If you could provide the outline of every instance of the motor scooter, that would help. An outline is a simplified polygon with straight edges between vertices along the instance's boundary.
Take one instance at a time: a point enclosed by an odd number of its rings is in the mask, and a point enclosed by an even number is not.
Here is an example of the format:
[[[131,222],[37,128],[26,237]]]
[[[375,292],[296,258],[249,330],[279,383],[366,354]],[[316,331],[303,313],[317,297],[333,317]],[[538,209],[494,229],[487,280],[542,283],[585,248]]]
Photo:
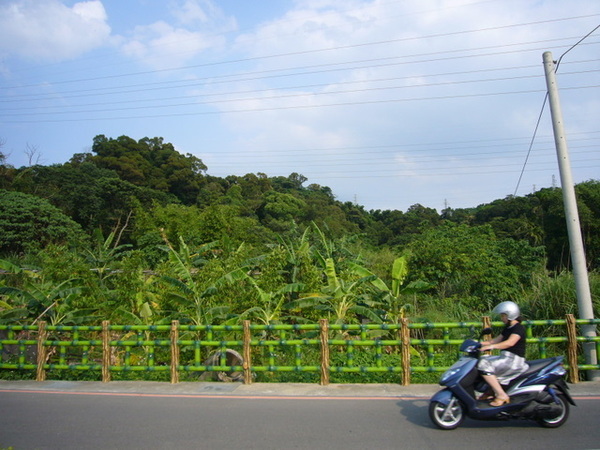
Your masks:
[[[465,417],[478,420],[497,420],[520,419],[534,420],[543,427],[556,428],[564,424],[568,418],[570,405],[577,406],[569,393],[568,385],[563,378],[567,372],[563,366],[563,356],[558,356],[549,358],[527,361],[529,368],[503,387],[510,398],[510,402],[497,407],[491,406],[489,402],[477,399],[476,391],[480,393],[486,392],[489,388],[476,367],[481,355],[481,343],[473,339],[467,339],[460,345],[460,351],[464,353],[441,377],[440,385],[445,387],[431,398],[429,408],[429,417],[436,426],[445,430],[455,429],[464,421]],[[492,329],[486,328],[481,333],[479,340],[483,335],[491,334]]]

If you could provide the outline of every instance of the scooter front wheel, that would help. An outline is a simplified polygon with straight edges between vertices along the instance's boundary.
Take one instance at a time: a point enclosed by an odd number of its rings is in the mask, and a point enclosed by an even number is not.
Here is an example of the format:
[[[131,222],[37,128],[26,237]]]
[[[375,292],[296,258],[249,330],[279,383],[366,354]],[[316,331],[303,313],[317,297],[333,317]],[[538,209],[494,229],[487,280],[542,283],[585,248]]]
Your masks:
[[[438,427],[445,430],[451,430],[457,428],[463,421],[465,417],[463,406],[457,398],[453,396],[447,405],[437,401],[431,401],[429,408],[429,416],[433,423]]]

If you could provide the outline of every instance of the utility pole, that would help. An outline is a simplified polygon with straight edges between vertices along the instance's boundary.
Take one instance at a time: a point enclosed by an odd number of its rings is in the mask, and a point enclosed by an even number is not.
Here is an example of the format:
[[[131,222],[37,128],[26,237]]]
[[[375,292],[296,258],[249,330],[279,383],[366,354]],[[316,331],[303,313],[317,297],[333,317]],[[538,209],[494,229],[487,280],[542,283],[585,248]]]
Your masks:
[[[558,160],[565,212],[576,291],[579,315],[579,319],[593,319],[594,315],[582,236],[568,151],[555,73],[555,66],[551,52],[543,52],[543,60],[551,113],[555,143]],[[582,344],[587,365],[596,365],[598,360],[594,341]],[[583,336],[592,338],[596,336],[596,325],[582,325]],[[598,371],[588,371],[588,379],[593,379],[598,376]]]

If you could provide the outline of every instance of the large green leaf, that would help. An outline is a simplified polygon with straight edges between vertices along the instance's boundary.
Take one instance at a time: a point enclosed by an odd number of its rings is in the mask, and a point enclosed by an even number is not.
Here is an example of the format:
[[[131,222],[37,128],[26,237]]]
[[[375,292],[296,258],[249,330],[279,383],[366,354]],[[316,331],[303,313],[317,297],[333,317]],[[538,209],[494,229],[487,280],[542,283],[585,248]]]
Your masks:
[[[337,289],[339,287],[339,283],[336,272],[335,263],[332,258],[325,258],[325,271],[327,278],[328,286],[333,289]]]
[[[348,266],[351,268],[353,273],[361,277],[365,278],[369,278],[370,283],[378,289],[382,291],[388,291],[389,289],[383,280],[382,280],[373,273],[366,268],[360,265],[353,262],[347,262]]]
[[[29,315],[29,311],[24,308],[15,308],[3,311],[0,311],[0,324],[9,324],[14,323],[22,319],[26,319]]]
[[[399,297],[401,290],[403,284],[408,274],[408,262],[406,257],[402,256],[394,260],[392,268],[392,294],[395,297]]]

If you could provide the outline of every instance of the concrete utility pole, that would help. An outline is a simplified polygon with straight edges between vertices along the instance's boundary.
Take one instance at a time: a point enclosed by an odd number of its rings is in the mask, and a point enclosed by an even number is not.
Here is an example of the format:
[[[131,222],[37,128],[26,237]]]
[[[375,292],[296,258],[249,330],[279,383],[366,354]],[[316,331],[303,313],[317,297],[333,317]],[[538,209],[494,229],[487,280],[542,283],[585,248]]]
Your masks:
[[[583,242],[569,157],[555,74],[555,66],[551,52],[543,52],[543,61],[552,119],[555,143],[557,153],[570,248],[574,276],[575,280],[579,314],[579,319],[593,319],[594,316]],[[597,356],[594,342],[583,343],[586,365],[597,365]],[[583,325],[582,329],[583,335],[587,337],[596,337],[596,325]],[[588,371],[588,379],[598,377],[598,371]]]

